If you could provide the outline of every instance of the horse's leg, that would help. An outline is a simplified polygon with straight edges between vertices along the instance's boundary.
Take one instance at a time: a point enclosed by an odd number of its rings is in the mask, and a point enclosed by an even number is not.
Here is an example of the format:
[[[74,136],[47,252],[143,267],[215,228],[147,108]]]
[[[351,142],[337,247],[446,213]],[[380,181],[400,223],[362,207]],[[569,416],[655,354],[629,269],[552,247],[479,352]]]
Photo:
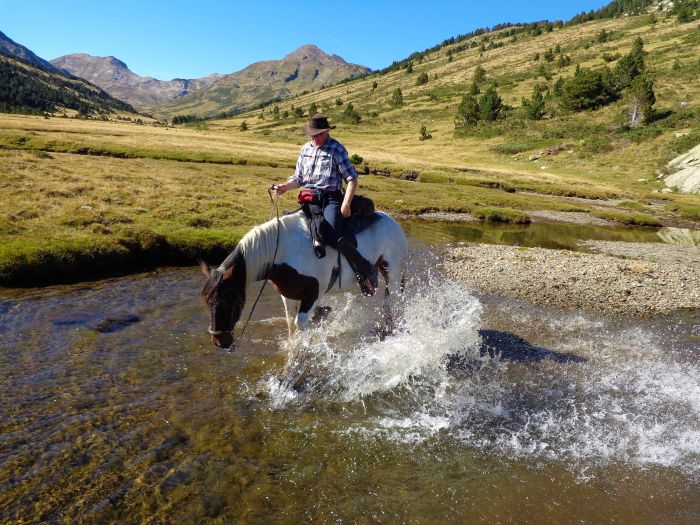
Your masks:
[[[380,329],[380,339],[384,339],[387,335],[392,334],[395,330],[395,326],[393,312],[393,295],[391,292],[390,284],[393,284],[392,280],[396,278],[390,270],[390,264],[381,256],[377,262],[377,266],[385,284],[384,289],[384,297],[382,303],[383,325]]]
[[[293,334],[295,322],[295,317],[300,301],[293,300],[282,296],[282,300],[285,308],[285,314],[288,327],[289,335],[290,340]]]
[[[295,324],[299,330],[305,329],[311,319],[311,312],[313,312],[315,308],[318,303],[318,297],[314,297],[312,298],[308,298],[302,299],[299,306],[299,310],[296,316]]]

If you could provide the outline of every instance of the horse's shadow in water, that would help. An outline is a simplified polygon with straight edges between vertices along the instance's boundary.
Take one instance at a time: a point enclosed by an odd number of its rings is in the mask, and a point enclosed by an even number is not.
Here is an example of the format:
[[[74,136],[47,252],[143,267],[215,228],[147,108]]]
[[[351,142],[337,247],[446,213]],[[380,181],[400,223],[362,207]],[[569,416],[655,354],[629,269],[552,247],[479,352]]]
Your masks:
[[[586,358],[572,354],[559,352],[531,345],[528,341],[514,334],[502,331],[481,329],[479,333],[481,340],[479,351],[480,355],[494,358],[499,355],[501,360],[511,362],[531,363],[546,360],[562,363],[578,363],[587,362]],[[474,367],[473,357],[462,354],[449,356],[447,365],[449,370],[461,370],[470,369]]]

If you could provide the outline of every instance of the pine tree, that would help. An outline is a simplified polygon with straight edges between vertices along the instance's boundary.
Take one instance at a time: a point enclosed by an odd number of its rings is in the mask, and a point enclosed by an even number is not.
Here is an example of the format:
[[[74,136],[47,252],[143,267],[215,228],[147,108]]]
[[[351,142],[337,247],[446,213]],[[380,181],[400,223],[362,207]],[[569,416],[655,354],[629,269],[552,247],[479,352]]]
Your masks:
[[[479,115],[481,119],[487,122],[492,122],[498,119],[502,106],[502,100],[495,87],[492,84],[482,95],[479,100]]]
[[[539,120],[544,116],[545,100],[538,85],[535,85],[530,100],[523,98],[522,103],[527,118],[531,120]]]
[[[247,122],[244,120],[240,125],[239,127],[240,131],[247,131],[248,129]]]
[[[318,112],[318,107],[316,103],[314,102],[312,102],[309,107],[308,112],[309,116],[312,116],[317,114]]]
[[[655,111],[653,107],[656,100],[653,88],[653,82],[644,76],[638,76],[633,81],[629,89],[630,106],[627,123],[632,129],[643,125],[649,122],[653,119]]]
[[[391,105],[394,107],[401,107],[403,104],[403,98],[401,89],[397,87],[394,91],[392,95],[391,101]]]
[[[643,49],[643,42],[641,38],[637,37],[633,44],[632,50],[618,61],[615,68],[616,86],[618,90],[629,87],[634,79],[645,72],[645,53]]]
[[[486,79],[486,71],[481,65],[477,65],[477,66],[474,71],[473,78],[473,83],[478,85],[479,84],[483,83]]]
[[[476,125],[479,119],[480,111],[479,105],[475,97],[469,93],[466,93],[463,97],[456,114],[455,121],[455,127],[458,129],[464,129]]]
[[[560,76],[554,84],[553,89],[554,95],[557,96],[561,97],[563,94],[564,81],[563,77]]]
[[[416,80],[416,84],[417,86],[421,86],[426,84],[430,81],[426,72],[424,72],[420,74]]]

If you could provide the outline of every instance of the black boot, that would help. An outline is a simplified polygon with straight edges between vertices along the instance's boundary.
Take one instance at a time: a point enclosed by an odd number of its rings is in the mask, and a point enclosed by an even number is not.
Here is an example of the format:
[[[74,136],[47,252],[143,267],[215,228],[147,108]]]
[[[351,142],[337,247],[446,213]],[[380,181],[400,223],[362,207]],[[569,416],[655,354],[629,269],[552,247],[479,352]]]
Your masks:
[[[378,283],[378,271],[376,265],[373,265],[359,253],[353,244],[344,237],[339,239],[338,244],[338,249],[342,255],[344,255],[355,273],[363,295],[368,296],[374,296]]]

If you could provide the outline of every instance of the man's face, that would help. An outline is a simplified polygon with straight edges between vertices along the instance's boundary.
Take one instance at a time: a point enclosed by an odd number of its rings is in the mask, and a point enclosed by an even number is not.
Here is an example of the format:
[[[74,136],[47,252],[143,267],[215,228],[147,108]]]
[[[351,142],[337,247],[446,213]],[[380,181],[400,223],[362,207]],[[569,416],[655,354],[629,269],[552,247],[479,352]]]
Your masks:
[[[315,146],[318,147],[324,144],[327,139],[329,134],[327,130],[320,133],[312,136],[311,138]]]

